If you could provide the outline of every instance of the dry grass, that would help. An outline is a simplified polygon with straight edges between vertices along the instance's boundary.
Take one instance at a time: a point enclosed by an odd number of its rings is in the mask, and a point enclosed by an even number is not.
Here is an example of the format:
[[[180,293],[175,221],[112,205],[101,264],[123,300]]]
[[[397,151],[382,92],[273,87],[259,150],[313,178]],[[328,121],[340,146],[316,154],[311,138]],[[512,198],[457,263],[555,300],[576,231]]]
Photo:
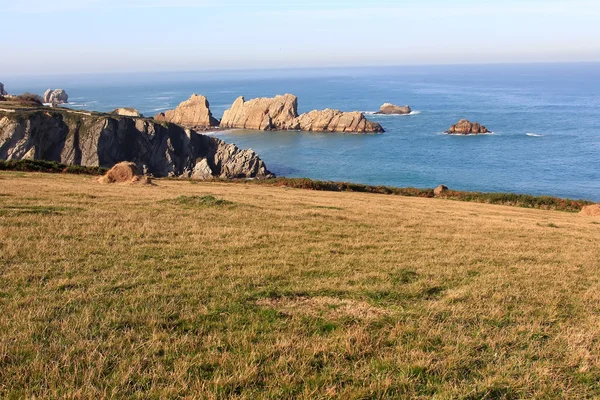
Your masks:
[[[0,182],[0,397],[58,398],[374,398],[598,398],[600,390],[600,219],[565,213],[440,200],[355,193],[320,192],[252,185],[158,181],[156,186],[100,185],[89,176],[2,172]]]

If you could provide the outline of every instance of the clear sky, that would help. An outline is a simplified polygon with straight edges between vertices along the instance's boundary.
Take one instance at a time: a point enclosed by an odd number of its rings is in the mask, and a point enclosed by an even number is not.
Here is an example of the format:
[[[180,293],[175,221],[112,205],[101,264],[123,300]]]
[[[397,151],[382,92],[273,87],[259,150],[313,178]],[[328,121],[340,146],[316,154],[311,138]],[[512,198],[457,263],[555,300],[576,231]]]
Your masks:
[[[58,0],[0,0],[0,33],[2,38],[0,76],[36,74],[198,70],[213,69],[248,69],[270,67],[367,66],[384,65],[565,61],[600,61],[600,0],[337,0]]]

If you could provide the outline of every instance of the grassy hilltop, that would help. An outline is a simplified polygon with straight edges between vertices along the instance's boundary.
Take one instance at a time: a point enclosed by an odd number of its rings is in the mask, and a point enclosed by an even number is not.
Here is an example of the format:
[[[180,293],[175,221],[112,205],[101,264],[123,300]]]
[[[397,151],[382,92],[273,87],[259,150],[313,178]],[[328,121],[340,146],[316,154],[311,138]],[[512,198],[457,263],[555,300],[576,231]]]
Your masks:
[[[600,220],[571,213],[417,197],[387,196],[368,193],[316,191],[259,185],[158,180],[155,186],[97,184],[92,176],[3,171],[0,180],[0,398],[59,398],[324,398],[600,398]]]

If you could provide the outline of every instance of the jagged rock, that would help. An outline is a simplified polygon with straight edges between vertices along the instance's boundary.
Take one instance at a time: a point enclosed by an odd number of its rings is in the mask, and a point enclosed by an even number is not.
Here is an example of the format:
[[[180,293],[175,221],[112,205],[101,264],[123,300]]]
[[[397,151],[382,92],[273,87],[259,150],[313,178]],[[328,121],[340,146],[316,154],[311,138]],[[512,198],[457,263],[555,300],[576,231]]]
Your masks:
[[[263,161],[251,150],[243,150],[214,137],[203,135],[175,124],[162,125],[150,119],[91,114],[58,108],[51,110],[34,110],[15,113],[0,111],[0,159],[17,160],[28,158],[55,161],[69,165],[98,166],[109,168],[124,160],[135,163],[139,170],[157,177],[176,176],[192,177],[195,171],[203,171],[206,179],[209,168],[211,176],[223,178],[267,178],[273,176],[267,169]]]
[[[133,117],[143,117],[143,115],[141,115],[137,109],[133,108],[118,108],[111,112],[111,114],[113,114],[122,116]]]
[[[174,123],[186,127],[196,129],[207,129],[219,126],[219,121],[212,116],[209,103],[206,97],[199,95],[193,94],[191,98],[181,103],[178,107],[173,110],[169,110],[164,113],[157,114],[154,118],[157,121],[164,121]]]
[[[585,206],[583,207],[581,213],[580,211],[580,215],[584,216],[595,217],[600,217],[600,204],[592,204],[594,205]]]
[[[488,129],[484,126],[477,123],[472,123],[465,119],[461,119],[457,124],[452,126],[446,133],[451,134],[462,134],[466,135],[471,134],[482,134],[489,133]]]
[[[244,97],[238,97],[235,101],[230,109],[225,111],[221,123],[221,128],[232,128],[262,130],[285,130],[289,129],[289,124],[298,116],[297,111],[297,97],[290,94],[279,95],[274,98],[259,98],[245,101]]]
[[[449,188],[447,186],[443,185],[439,185],[438,187],[434,189],[434,195],[437,196],[441,196],[448,192],[449,190]]]
[[[412,111],[410,107],[411,106],[405,105],[407,106],[397,106],[390,103],[385,103],[380,107],[380,111],[375,114],[392,115],[403,115],[410,114]]]
[[[294,120],[290,125],[290,129],[295,130],[307,131],[328,132],[365,133],[380,133],[384,132],[383,128],[377,123],[367,120],[363,114],[359,112],[342,112],[338,110],[325,109],[321,111],[315,110],[301,115]]]
[[[291,130],[356,133],[369,133],[384,132],[383,128],[378,124],[367,120],[361,112],[343,112],[336,110],[313,111],[299,116],[297,110],[298,105],[297,97],[289,94],[283,96],[279,95],[274,98],[261,98],[245,101],[243,97],[239,97],[225,113],[221,122],[221,128],[232,128],[266,130]]]
[[[214,174],[206,158],[203,158],[197,162],[195,166],[190,175],[191,178],[196,179],[204,180],[213,178]]]
[[[55,104],[61,104],[68,103],[68,96],[66,92],[62,89],[48,89],[45,93],[43,97],[43,101],[44,103]]]
[[[0,96],[5,96],[9,94],[5,91],[4,85],[1,82],[0,84]]]

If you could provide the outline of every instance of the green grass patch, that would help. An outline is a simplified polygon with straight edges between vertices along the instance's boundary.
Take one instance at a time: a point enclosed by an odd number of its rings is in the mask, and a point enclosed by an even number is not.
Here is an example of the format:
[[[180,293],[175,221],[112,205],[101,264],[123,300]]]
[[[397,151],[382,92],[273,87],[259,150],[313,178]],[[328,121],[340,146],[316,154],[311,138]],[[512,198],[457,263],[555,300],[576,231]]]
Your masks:
[[[202,196],[180,196],[174,199],[165,201],[173,204],[193,208],[216,207],[232,206],[236,203],[227,200],[219,199],[211,195],[206,195]]]
[[[89,167],[73,165],[67,165],[52,161],[36,160],[0,160],[0,171],[9,171],[32,172],[55,173],[81,174],[88,175],[102,175],[107,172],[107,168],[97,167]]]

